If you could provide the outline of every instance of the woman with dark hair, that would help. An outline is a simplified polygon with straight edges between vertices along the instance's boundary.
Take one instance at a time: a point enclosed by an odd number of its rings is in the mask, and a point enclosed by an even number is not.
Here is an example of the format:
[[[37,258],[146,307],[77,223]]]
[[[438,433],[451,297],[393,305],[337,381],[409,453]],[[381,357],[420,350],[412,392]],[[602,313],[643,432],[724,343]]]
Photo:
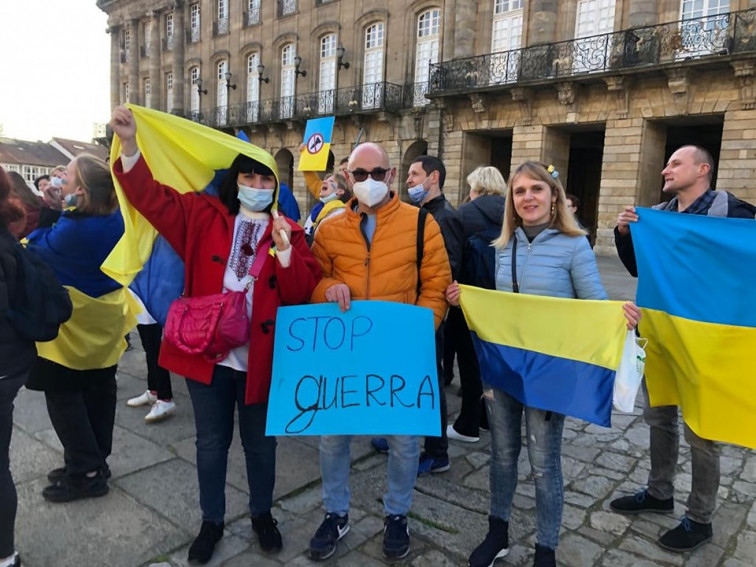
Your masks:
[[[186,377],[195,415],[197,466],[203,522],[199,533],[189,549],[188,560],[204,563],[210,559],[224,529],[226,469],[236,410],[239,415],[239,430],[245,455],[250,498],[249,503],[253,529],[264,551],[279,551],[282,547],[282,540],[271,512],[275,475],[276,439],[265,435],[267,403],[271,377],[275,318],[278,306],[306,303],[321,276],[321,271],[305,242],[303,230],[295,223],[277,214],[274,209],[278,182],[275,162],[269,154],[259,151],[259,160],[239,154],[230,166],[220,186],[218,198],[205,194],[183,194],[155,180],[136,143],[137,124],[130,110],[118,106],[114,111],[110,125],[122,144],[121,156],[112,168],[128,200],[162,235],[185,263],[185,296],[191,298],[238,291],[245,292],[247,313],[251,321],[249,340],[223,357],[212,361],[202,354],[189,354],[164,337],[158,362],[167,369]]]
[[[23,177],[18,172],[10,172],[8,173],[12,186],[12,194],[19,200],[25,211],[26,222],[15,235],[19,239],[25,237],[35,229],[39,223],[40,210],[44,201],[40,198],[36,196],[26,183]]]
[[[58,337],[52,341],[38,344],[38,356],[32,368],[27,388],[44,391],[50,419],[64,449],[64,466],[47,474],[51,484],[43,490],[44,498],[54,503],[107,495],[110,472],[106,460],[111,453],[116,401],[116,369],[118,360],[125,349],[124,335],[133,324],[125,303],[125,291],[119,283],[104,274],[100,267],[122,235],[124,228],[109,170],[103,161],[91,155],[81,154],[69,163],[63,176],[63,192],[76,207],[64,210],[53,227],[38,229],[29,235],[29,242],[46,262],[52,267],[61,283],[68,288],[74,308],[71,319],[62,325]]]
[[[27,380],[29,369],[36,354],[35,343],[20,336],[8,318],[8,310],[15,300],[17,292],[17,265],[14,250],[18,242],[8,228],[12,225],[23,225],[25,214],[22,204],[12,196],[12,185],[4,169],[0,166],[0,567],[20,567],[20,559],[15,550],[14,539],[14,530],[17,505],[17,495],[10,469],[9,451],[13,425],[13,403],[17,393]]]

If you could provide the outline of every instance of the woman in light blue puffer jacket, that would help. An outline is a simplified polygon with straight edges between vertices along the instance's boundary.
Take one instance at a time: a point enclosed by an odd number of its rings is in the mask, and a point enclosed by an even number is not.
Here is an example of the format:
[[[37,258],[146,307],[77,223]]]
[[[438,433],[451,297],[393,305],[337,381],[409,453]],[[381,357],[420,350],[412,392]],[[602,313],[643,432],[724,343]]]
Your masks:
[[[537,162],[525,162],[516,169],[510,178],[507,191],[504,221],[501,236],[492,243],[496,248],[496,290],[554,297],[603,300],[607,298],[599,276],[595,257],[585,236],[566,207],[565,192],[554,168]],[[508,553],[508,525],[517,479],[517,464],[521,446],[521,422],[524,413],[528,440],[528,454],[536,486],[536,514],[537,534],[534,566],[539,567],[555,566],[555,552],[558,542],[563,506],[563,483],[561,467],[561,443],[564,415],[526,406],[500,389],[484,385],[484,398],[486,402],[492,439],[492,460],[490,468],[491,499],[488,536],[470,555],[469,566],[474,567],[487,567]],[[634,328],[641,314],[634,304],[627,303],[624,307],[629,329]],[[447,297],[453,305],[458,303],[459,290],[455,282],[448,290]],[[514,257],[515,273],[511,270]]]

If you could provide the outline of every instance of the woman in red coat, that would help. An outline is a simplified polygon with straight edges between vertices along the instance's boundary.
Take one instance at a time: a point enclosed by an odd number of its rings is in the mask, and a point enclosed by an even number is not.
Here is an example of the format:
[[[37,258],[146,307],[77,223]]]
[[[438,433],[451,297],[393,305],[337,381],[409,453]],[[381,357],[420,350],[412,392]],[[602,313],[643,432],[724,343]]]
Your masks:
[[[203,356],[187,354],[164,339],[160,354],[160,365],[186,378],[194,410],[197,433],[197,464],[203,522],[199,534],[189,549],[189,560],[204,563],[208,561],[223,533],[225,509],[225,483],[228,451],[232,439],[235,406],[239,413],[239,428],[246,459],[252,525],[264,550],[281,550],[281,536],[270,513],[275,475],[276,439],[265,435],[268,392],[270,387],[276,310],[279,306],[306,303],[321,276],[320,268],[308,249],[301,227],[287,219],[270,217],[277,187],[274,158],[257,161],[241,154],[234,160],[222,182],[218,197],[194,193],[182,194],[155,181],[136,143],[136,123],[129,109],[119,107],[114,110],[111,126],[122,143],[122,155],[113,166],[113,170],[130,202],[160,233],[185,262],[185,296],[194,297],[247,289],[247,310],[251,321],[250,340],[216,363],[208,362]],[[258,277],[254,278],[249,274],[259,249],[266,256]],[[269,243],[274,254],[265,253]]]

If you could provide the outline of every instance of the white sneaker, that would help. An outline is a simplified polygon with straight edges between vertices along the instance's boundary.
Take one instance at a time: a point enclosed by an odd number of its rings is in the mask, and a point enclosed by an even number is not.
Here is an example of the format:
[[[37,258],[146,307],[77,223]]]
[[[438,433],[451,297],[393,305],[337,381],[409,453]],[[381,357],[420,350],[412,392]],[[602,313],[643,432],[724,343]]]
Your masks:
[[[463,435],[459,433],[454,429],[453,425],[448,425],[446,431],[446,438],[469,443],[474,443],[479,441],[479,437],[475,437]]]
[[[127,401],[127,406],[132,407],[137,407],[147,405],[154,405],[157,401],[157,396],[152,394],[148,389],[144,393],[136,397],[132,398]]]
[[[146,423],[154,423],[165,419],[174,413],[176,409],[176,404],[172,401],[157,400],[145,418]]]

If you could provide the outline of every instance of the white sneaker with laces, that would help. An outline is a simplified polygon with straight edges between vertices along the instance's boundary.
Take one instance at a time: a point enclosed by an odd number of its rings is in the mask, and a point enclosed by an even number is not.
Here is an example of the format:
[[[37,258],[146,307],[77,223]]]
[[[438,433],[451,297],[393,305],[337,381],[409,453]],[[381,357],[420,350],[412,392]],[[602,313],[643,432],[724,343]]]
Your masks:
[[[145,418],[146,423],[154,423],[165,419],[174,413],[176,409],[176,404],[172,401],[157,400]]]
[[[446,438],[469,443],[474,443],[479,441],[479,437],[468,436],[461,434],[454,429],[453,425],[448,425],[446,431]]]
[[[138,407],[146,405],[154,405],[157,401],[157,396],[152,394],[148,389],[144,393],[136,397],[132,398],[127,401],[127,406],[132,407]]]

